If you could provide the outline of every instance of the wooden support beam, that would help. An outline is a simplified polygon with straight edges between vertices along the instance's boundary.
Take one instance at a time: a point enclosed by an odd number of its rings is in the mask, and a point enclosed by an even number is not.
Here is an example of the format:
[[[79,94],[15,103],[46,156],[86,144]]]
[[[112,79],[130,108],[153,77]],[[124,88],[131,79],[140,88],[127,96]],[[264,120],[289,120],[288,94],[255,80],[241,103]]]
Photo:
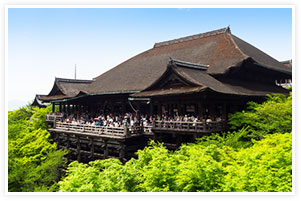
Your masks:
[[[158,106],[158,115],[161,116],[162,116],[162,105],[159,101]]]
[[[222,118],[226,120],[228,119],[227,111],[226,110],[227,105],[228,104],[224,103],[222,105]]]
[[[68,149],[70,146],[70,138],[69,134],[66,134],[66,145]]]
[[[199,101],[198,104],[198,115],[200,118],[201,121],[203,118],[204,111],[204,107],[202,103]]]
[[[66,104],[63,104],[63,112],[66,113]]]
[[[129,132],[128,123],[126,119],[124,121],[124,135],[127,136],[129,135]]]
[[[125,157],[125,145],[121,142],[119,142],[120,147],[119,150],[119,158],[123,163],[123,161]]]
[[[122,109],[122,114],[123,116],[126,112],[126,104],[125,100],[122,100],[122,107],[121,105]]]
[[[67,107],[67,115],[69,116],[71,112],[70,109],[70,104],[68,104]]]
[[[179,147],[180,147],[180,146],[182,142],[182,136],[178,134],[177,136],[176,134],[176,146]]]
[[[68,151],[70,148],[70,138],[69,134],[66,134],[66,147],[65,147]],[[71,153],[68,153],[67,156],[67,161],[70,162],[71,158]]]
[[[214,118],[216,114],[214,113],[216,113],[215,108],[215,104],[216,103],[212,102],[209,107],[210,107],[209,110],[210,115],[210,119],[214,120],[212,119]]]
[[[94,138],[91,137],[90,140],[89,147],[90,145],[90,151],[91,155],[88,157],[93,160],[94,158],[94,153],[95,149],[94,144]]]
[[[107,140],[104,140],[104,159],[108,158],[108,145]]]
[[[80,161],[81,159],[80,150],[81,152],[80,138],[81,137],[77,136],[77,161],[81,162]]]
[[[153,113],[153,103],[154,102],[150,101],[150,114],[152,117]]]

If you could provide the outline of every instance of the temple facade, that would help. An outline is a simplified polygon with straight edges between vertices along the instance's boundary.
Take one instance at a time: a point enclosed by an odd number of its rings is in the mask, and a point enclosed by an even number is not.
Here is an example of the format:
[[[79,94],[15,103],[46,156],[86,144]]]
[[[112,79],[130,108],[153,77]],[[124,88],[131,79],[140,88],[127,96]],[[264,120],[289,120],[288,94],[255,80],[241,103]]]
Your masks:
[[[152,48],[129,59],[110,70],[91,80],[84,80],[56,78],[52,89],[48,95],[39,97],[39,101],[53,104],[53,114],[48,116],[48,121],[53,122],[53,126],[50,130],[55,136],[59,145],[66,148],[73,149],[78,161],[85,155],[85,160],[99,158],[116,157],[124,161],[133,156],[136,150],[145,146],[149,138],[162,141],[172,149],[176,149],[182,142],[190,142],[203,135],[225,130],[227,127],[226,123],[229,114],[243,109],[248,101],[262,102],[268,94],[279,93],[289,95],[288,90],[276,84],[278,80],[292,79],[292,69],[232,34],[229,27],[222,29],[163,42],[157,43]],[[101,124],[92,126],[69,124],[61,120],[69,117],[73,119],[87,123],[89,118],[103,123],[102,119],[110,115],[120,123],[111,127]],[[134,118],[138,122],[134,127],[129,118]],[[58,106],[60,115],[55,114],[55,106]]]

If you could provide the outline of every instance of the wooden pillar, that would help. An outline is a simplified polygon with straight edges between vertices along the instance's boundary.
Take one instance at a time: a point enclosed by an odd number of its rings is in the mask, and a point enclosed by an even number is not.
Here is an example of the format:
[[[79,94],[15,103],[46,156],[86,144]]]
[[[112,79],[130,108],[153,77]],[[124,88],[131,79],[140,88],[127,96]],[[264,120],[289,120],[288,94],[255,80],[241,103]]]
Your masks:
[[[67,107],[67,114],[69,117],[70,113],[70,104],[68,104]]]
[[[177,148],[179,148],[182,142],[182,136],[178,134],[176,136],[176,144]]]
[[[183,104],[181,100],[179,102],[179,107],[178,105],[179,111],[179,115],[182,116],[184,115],[183,112],[184,114],[183,109],[183,105],[181,104]]]
[[[120,145],[119,150],[119,158],[123,163],[123,161],[125,157],[125,144],[124,146],[123,142],[119,142],[119,147]]]
[[[210,119],[212,119],[213,120],[215,116],[215,104],[216,103],[212,102],[209,107]]]
[[[198,103],[198,115],[200,118],[201,121],[203,119],[204,109],[203,105],[200,100]]]
[[[69,134],[66,134],[66,145],[67,149],[70,148],[70,138]]]
[[[129,134],[128,123],[126,119],[122,121],[125,121],[123,122],[124,124],[124,134],[126,137],[130,135]]]
[[[161,116],[162,116],[162,106],[160,102],[158,104],[158,115]]]
[[[168,115],[171,117],[173,112],[173,110],[172,112],[173,108],[171,102],[170,104],[168,104],[169,109],[168,107],[169,111],[168,109],[169,113]]]
[[[55,111],[55,103],[52,103],[52,113],[56,112]]]
[[[104,159],[108,158],[108,145],[107,140],[104,140]]]
[[[126,104],[124,99],[122,102],[122,107],[121,105],[122,109],[122,114],[124,115],[126,112]]]
[[[227,120],[228,117],[226,109],[227,105],[228,104],[224,103],[222,105],[222,118],[226,120]]]
[[[63,104],[59,103],[59,111],[61,114],[62,110],[62,105]]]
[[[82,110],[81,107],[81,105],[78,105],[77,119],[79,119],[80,114]]]
[[[94,144],[94,137],[93,139],[91,136],[89,145],[90,147],[90,153],[91,153],[89,157],[89,158],[93,160],[94,158],[94,153],[95,149]]]
[[[80,138],[77,134],[77,161],[79,161],[80,163],[81,158],[80,149],[81,151]]]
[[[63,104],[63,112],[66,113],[66,104]]]
[[[69,149],[70,147],[70,138],[69,134],[66,134],[66,148]],[[67,156],[67,161],[70,162],[70,159],[71,153],[68,153]]]
[[[151,99],[150,101],[150,114],[152,117],[153,113],[153,103]]]
[[[206,120],[204,119],[202,120],[203,126],[203,132],[206,133],[207,129]]]

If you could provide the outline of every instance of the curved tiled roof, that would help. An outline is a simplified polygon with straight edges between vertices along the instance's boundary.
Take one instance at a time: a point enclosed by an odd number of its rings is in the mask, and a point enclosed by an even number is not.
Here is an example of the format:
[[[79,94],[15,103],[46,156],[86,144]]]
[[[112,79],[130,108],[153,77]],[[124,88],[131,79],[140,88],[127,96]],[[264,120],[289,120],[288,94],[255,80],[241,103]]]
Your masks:
[[[269,86],[271,90],[263,88],[266,86],[255,86],[250,83],[243,87],[242,84],[235,85],[235,84],[224,83],[216,79],[217,75],[221,75],[233,72],[231,69],[240,68],[244,61],[249,61],[257,67],[268,69],[271,74],[273,80],[277,73],[277,79],[286,76],[291,76],[291,69],[276,60],[255,47],[233,35],[228,27],[222,29],[162,42],[154,44],[154,47],[127,60],[110,70],[91,80],[81,80],[56,78],[54,85],[50,93],[41,99],[48,101],[75,97],[81,93],[89,95],[108,94],[129,93],[129,94],[143,91],[154,83],[158,81],[165,72],[171,58],[176,64],[174,70],[184,78],[198,86],[202,86],[202,90],[209,89],[220,93],[257,95],[276,91],[283,92],[283,90]],[[175,89],[171,93],[178,93],[181,89]],[[200,89],[195,88],[188,91],[195,92]]]
[[[54,86],[48,95],[41,98],[41,100],[45,101],[48,100],[55,100],[64,98],[68,98],[76,96],[81,92],[85,92],[87,91],[89,86],[93,81],[91,80],[83,80],[73,79],[59,78],[55,78]]]
[[[131,58],[112,69],[95,78],[88,90],[88,92],[93,94],[97,93],[116,92],[131,92],[140,91],[151,85],[154,82],[165,72],[170,57],[179,60],[208,66],[207,72],[212,75],[222,74],[226,73],[229,68],[238,66],[243,61],[249,58],[251,58],[263,67],[276,71],[287,73],[291,73],[284,65],[256,48],[231,34],[229,27],[201,34],[194,35],[164,42],[156,43],[153,48],[146,51]]]
[[[154,83],[141,92],[132,95],[130,96],[137,97],[147,97],[167,95],[185,94],[192,93],[196,93],[207,90],[215,91],[215,92],[227,94],[247,96],[265,96],[266,94],[281,93],[287,94],[289,92],[287,90],[279,86],[273,85],[268,85],[262,84],[255,82],[249,82],[233,81],[229,83],[224,83],[216,79],[205,71],[203,69],[187,66],[186,67],[177,65],[178,63],[170,62],[167,69],[162,76]],[[165,76],[169,75],[173,73],[180,77],[181,80],[184,80],[188,83],[190,83],[190,86],[178,86],[166,88],[156,88],[159,82],[163,81]]]

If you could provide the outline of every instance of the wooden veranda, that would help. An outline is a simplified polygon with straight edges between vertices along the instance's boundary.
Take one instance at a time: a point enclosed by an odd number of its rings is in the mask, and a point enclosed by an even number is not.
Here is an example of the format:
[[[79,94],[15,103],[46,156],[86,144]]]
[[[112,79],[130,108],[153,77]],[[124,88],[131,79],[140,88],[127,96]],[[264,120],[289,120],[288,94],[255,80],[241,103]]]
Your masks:
[[[70,160],[76,160],[86,162],[97,159],[117,158],[124,162],[135,156],[135,152],[139,149],[143,149],[147,144],[150,139],[161,141],[166,141],[165,146],[170,149],[177,149],[185,139],[190,138],[189,142],[209,133],[222,131],[226,128],[226,124],[224,121],[214,122],[194,122],[172,121],[154,121],[153,126],[119,127],[95,126],[82,124],[62,123],[61,121],[57,121],[52,115],[46,115],[46,120],[53,123],[53,127],[48,130],[52,135],[59,148],[67,149],[71,151],[67,158]],[[171,140],[165,140],[171,138]]]

